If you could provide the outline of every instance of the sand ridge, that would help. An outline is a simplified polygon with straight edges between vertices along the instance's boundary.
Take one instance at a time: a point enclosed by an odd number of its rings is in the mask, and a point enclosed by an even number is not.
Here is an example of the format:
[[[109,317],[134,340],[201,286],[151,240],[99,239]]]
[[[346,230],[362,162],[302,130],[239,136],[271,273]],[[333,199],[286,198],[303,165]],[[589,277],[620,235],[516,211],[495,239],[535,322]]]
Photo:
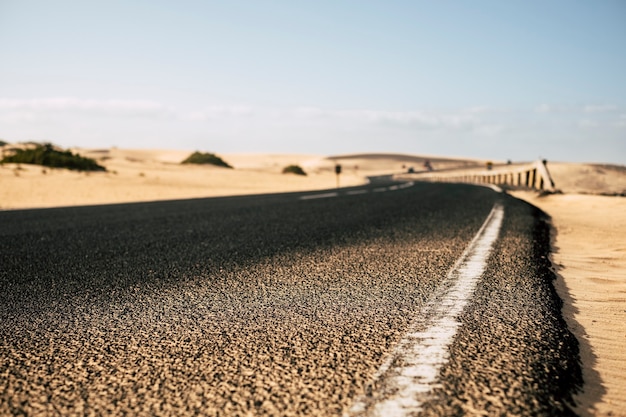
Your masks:
[[[337,186],[336,165],[342,165],[339,186],[351,186],[365,184],[368,176],[406,172],[410,168],[421,171],[426,160],[436,169],[482,165],[484,161],[379,153],[330,156],[307,154],[274,154],[242,153],[218,155],[235,169],[228,169],[207,165],[181,165],[182,161],[194,151],[186,150],[102,148],[98,149],[75,148],[70,151],[93,159],[106,168],[107,172],[80,172],[23,164],[0,164],[0,209],[15,209],[117,203],[282,192],[329,189]],[[282,173],[283,168],[291,164],[301,166],[308,176],[302,176]]]
[[[207,165],[183,165],[179,164],[193,152],[170,150],[138,150],[113,148],[91,150],[75,149],[80,155],[92,158],[107,168],[107,172],[81,172],[24,164],[0,164],[0,209],[12,209],[117,203],[264,193],[297,191],[332,188],[336,186],[335,174],[330,168],[326,170],[310,169],[319,166],[324,157],[312,155],[221,155],[235,170]],[[282,169],[289,164],[300,164],[311,171],[307,177],[282,173]],[[366,181],[363,177],[347,172],[341,176],[341,186],[362,184]]]

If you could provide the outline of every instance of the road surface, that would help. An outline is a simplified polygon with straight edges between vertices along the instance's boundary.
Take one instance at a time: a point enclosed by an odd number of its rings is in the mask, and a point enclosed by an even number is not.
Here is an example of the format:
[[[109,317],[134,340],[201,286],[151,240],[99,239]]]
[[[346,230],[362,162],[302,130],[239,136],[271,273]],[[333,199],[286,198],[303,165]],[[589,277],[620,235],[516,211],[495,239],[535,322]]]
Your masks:
[[[0,415],[207,415],[212,416],[287,415],[570,415],[571,397],[581,382],[577,342],[564,324],[549,262],[549,228],[542,213],[528,204],[488,188],[466,185],[391,182],[383,179],[367,186],[317,192],[0,212]]]

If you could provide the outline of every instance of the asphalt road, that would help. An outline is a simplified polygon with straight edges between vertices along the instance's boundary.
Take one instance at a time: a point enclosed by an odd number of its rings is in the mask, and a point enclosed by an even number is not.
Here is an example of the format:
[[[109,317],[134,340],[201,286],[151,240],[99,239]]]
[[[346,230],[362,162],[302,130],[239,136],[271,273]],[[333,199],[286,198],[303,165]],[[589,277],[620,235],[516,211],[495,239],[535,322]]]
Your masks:
[[[448,348],[449,357],[420,412],[424,415],[570,415],[571,397],[581,382],[577,342],[564,325],[548,259],[550,230],[542,213],[525,203],[484,187],[446,184],[406,184],[399,187],[381,180],[369,186],[323,192],[172,201],[149,203],[0,212],[0,415],[199,415],[222,416],[271,415],[340,415],[348,413],[357,398],[373,398],[380,381],[373,379],[387,357],[444,284],[447,275],[497,203],[505,209],[500,234],[474,293],[458,320],[462,323]]]

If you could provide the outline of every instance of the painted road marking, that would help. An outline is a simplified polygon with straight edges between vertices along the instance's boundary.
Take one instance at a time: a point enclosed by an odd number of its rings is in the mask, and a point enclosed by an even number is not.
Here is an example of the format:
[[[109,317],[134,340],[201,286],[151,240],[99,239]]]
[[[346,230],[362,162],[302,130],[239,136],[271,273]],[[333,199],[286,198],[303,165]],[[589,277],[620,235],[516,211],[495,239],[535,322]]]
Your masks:
[[[486,184],[486,186],[490,188],[496,192],[498,193],[502,193],[503,191],[504,190],[500,187],[496,185],[492,184]]]
[[[326,193],[309,195],[301,196],[300,199],[303,200],[316,199],[325,198],[329,198],[338,197],[339,194],[336,192],[329,192],[331,193]]]
[[[360,189],[358,190],[351,190],[346,192],[347,195],[354,195],[365,194],[369,192],[368,190],[364,189]]]
[[[400,184],[394,185],[387,187],[382,187],[374,188],[371,192],[380,192],[393,191],[411,187],[416,184],[412,181]],[[338,192],[330,192],[326,193],[307,195],[299,197],[300,200],[305,200],[325,198],[331,198],[340,196]],[[352,190],[346,191],[345,195],[354,195],[365,194],[371,191],[367,189],[358,189],[356,190]]]
[[[415,182],[411,181],[400,184],[400,185],[396,186],[399,188],[397,189],[402,189],[411,187],[415,185]]]
[[[487,260],[498,237],[504,215],[504,208],[497,202],[482,226],[451,270],[437,292],[420,312],[417,319],[411,324],[408,331],[376,373],[371,387],[382,387],[378,390],[374,389],[369,395],[365,395],[355,401],[347,415],[352,416],[404,416],[420,412],[423,404],[431,398],[432,390],[437,387],[440,369],[448,361],[449,355],[448,349],[461,323],[458,318],[469,301],[481,276],[486,268]]]

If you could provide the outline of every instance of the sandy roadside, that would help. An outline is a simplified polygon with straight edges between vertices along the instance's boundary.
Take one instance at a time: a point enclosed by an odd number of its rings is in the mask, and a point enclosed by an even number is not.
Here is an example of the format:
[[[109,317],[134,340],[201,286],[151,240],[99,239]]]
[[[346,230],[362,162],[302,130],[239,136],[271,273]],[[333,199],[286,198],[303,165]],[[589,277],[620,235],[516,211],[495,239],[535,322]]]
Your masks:
[[[53,169],[27,164],[0,164],[0,209],[16,209],[117,203],[210,197],[323,189],[332,188],[337,185],[332,163],[317,155],[227,155],[226,160],[236,168],[228,169],[214,166],[184,165],[179,163],[192,152],[164,150],[131,150],[115,149],[81,150],[81,155],[94,158],[107,168],[107,172],[77,172],[64,169]],[[341,175],[341,186],[359,185],[365,182],[365,178],[348,170]],[[292,164],[302,165],[308,173],[307,177],[281,173],[284,167]]]
[[[577,411],[581,416],[626,416],[626,198],[569,194],[539,197],[535,192],[510,192],[515,196],[525,200],[538,207],[551,216],[555,230],[552,259],[558,275],[556,283],[557,290],[564,301],[563,313],[570,328],[581,344],[581,357],[583,365],[584,391],[575,400],[580,404]]]
[[[229,169],[212,166],[181,165],[181,161],[190,155],[191,151],[147,149],[105,148],[101,149],[72,149],[76,153],[93,159],[107,168],[107,172],[82,173],[63,169],[53,169],[27,164],[0,164],[0,209],[16,209],[118,203],[283,192],[329,189],[337,186],[336,164],[343,165],[339,183],[341,187],[359,185],[367,182],[367,176],[397,173],[414,166],[418,169],[428,158],[436,168],[473,165],[475,161],[469,160],[386,154],[348,155],[329,157],[305,154],[225,154],[220,156],[235,169]],[[301,166],[308,175],[304,176],[282,173],[283,168],[293,164]]]

